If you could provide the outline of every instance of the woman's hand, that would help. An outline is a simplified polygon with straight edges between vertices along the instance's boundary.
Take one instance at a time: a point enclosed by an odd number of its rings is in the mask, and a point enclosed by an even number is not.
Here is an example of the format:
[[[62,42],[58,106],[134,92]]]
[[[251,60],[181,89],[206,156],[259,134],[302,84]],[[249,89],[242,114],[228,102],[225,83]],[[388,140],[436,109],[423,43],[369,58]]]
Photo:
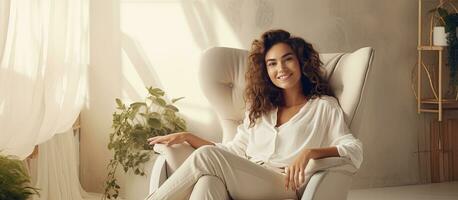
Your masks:
[[[285,180],[285,186],[286,190],[288,190],[290,186],[292,190],[296,190],[305,182],[304,177],[305,179],[305,169],[310,159],[314,159],[313,154],[313,150],[309,149],[305,149],[293,162],[290,166],[285,167],[285,171],[286,175]]]
[[[177,132],[179,133],[175,133],[167,135],[161,136],[157,136],[150,138],[147,139],[147,140],[150,145],[159,144],[165,144],[168,146],[170,146],[174,144],[180,144],[186,142],[188,134],[190,133],[186,132]]]
[[[179,133],[175,133],[163,136],[158,136],[147,139],[147,140],[150,145],[159,144],[165,144],[168,146],[170,146],[174,144],[180,144],[185,142],[189,143],[192,147],[196,149],[204,145],[214,145],[214,143],[203,139],[189,132],[177,132]]]

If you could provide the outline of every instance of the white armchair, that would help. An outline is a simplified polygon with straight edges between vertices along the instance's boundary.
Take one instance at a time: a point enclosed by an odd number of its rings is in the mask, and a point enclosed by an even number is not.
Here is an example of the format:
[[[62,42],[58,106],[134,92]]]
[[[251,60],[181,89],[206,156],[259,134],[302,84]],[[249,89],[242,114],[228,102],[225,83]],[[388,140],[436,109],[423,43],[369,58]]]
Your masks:
[[[248,52],[244,50],[220,47],[216,47],[208,50],[203,54],[199,79],[205,95],[218,115],[223,132],[223,142],[229,142],[235,135],[237,126],[242,122],[244,115],[244,109],[243,93],[245,82],[245,75]],[[364,47],[352,53],[319,54],[326,70],[326,76],[344,112],[346,121],[351,130],[355,113],[357,112],[374,54],[374,49],[370,47]],[[310,179],[303,192],[301,200],[329,200],[346,199],[353,175],[357,169],[346,159],[337,157],[317,160],[312,160],[307,167],[306,174]],[[184,161],[194,150],[191,146],[184,144],[167,147],[163,145],[155,145],[154,150],[160,154],[157,159],[152,170],[150,186],[150,191],[156,190]],[[352,132],[356,137],[357,133]]]

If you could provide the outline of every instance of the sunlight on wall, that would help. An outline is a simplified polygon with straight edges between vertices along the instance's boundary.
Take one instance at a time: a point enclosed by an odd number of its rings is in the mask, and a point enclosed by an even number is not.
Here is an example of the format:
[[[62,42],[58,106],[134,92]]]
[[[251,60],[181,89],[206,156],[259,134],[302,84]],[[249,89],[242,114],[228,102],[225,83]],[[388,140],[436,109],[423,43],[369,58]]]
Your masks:
[[[199,25],[203,26],[205,30],[200,33],[207,35],[210,38],[214,37],[214,41],[209,41],[210,43],[213,42],[217,44],[217,46],[223,46],[237,48],[242,48],[246,46],[241,41],[239,37],[235,31],[242,32],[242,23],[251,20],[243,18],[242,9],[244,5],[239,1],[225,1],[203,0],[196,0],[186,6],[183,6],[185,9],[193,11],[194,15],[199,16],[195,21],[199,21]],[[229,11],[231,14],[227,15]]]
[[[121,58],[122,64],[122,74],[123,78],[122,85],[122,98],[125,99],[139,99],[145,96],[146,96],[146,91],[145,86],[142,81],[138,73],[133,64],[127,55],[125,50],[123,48],[122,53],[122,60]]]
[[[198,73],[199,61],[202,51],[214,42],[209,35],[200,33],[205,33],[205,21],[201,21],[202,16],[195,16],[195,21],[190,24],[189,15],[184,9],[188,9],[194,1],[188,1],[185,6],[183,1],[125,0],[121,2],[121,30],[123,34],[122,72],[123,76],[123,98],[136,100],[145,96],[145,86],[161,87],[165,90],[169,98],[186,97],[177,104],[183,114],[197,123],[207,125],[213,122],[214,115],[208,102],[201,92],[198,80]],[[217,27],[221,31],[230,33],[230,26],[222,24]],[[199,11],[194,10],[190,14],[198,15]],[[197,8],[208,10],[207,6]],[[223,18],[220,14],[217,18]],[[227,42],[235,42],[235,39]],[[225,37],[225,39],[236,37]]]
[[[4,110],[4,107],[5,103],[6,102],[2,101],[0,103],[0,114],[3,114]]]

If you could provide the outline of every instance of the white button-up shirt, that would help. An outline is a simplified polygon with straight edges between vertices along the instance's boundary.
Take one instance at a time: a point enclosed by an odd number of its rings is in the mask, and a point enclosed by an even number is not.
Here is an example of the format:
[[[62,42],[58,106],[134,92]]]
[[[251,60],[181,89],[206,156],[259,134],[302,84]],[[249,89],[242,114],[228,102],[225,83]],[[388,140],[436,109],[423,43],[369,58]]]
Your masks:
[[[254,127],[248,128],[249,125],[248,112],[245,113],[245,118],[242,124],[237,127],[237,134],[233,140],[225,144],[219,143],[215,143],[216,146],[257,163],[261,162],[274,167],[284,167],[290,165],[293,161],[304,149],[336,146],[340,156],[351,160],[355,167],[359,168],[362,162],[363,157],[362,148],[362,143],[351,134],[344,120],[344,114],[337,100],[332,96],[324,96],[311,99],[291,118],[287,122],[276,128],[277,120],[277,114],[278,108],[274,109],[260,118]]]

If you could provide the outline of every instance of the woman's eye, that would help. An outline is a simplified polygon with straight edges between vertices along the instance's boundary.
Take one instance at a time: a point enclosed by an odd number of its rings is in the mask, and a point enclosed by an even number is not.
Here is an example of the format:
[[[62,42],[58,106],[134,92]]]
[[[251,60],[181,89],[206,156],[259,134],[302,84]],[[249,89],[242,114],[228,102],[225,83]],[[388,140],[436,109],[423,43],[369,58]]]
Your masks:
[[[270,67],[275,66],[276,63],[272,62],[271,62],[266,65]]]

